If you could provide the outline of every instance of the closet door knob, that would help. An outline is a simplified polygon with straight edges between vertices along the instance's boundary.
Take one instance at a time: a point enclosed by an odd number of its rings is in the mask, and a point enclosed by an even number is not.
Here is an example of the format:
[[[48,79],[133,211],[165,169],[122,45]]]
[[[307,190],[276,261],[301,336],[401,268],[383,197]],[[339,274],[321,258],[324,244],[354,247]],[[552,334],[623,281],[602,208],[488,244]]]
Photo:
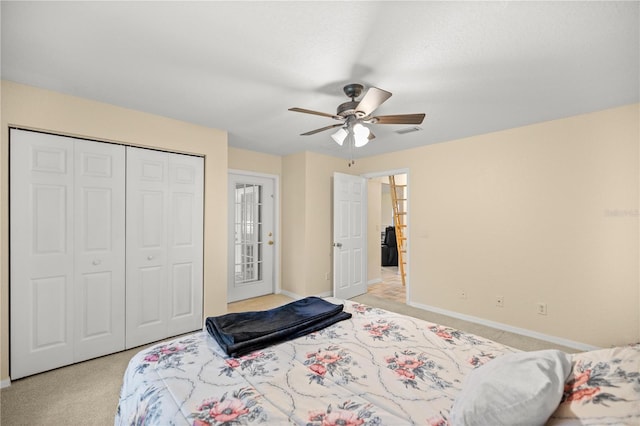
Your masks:
[[[101,260],[97,259],[95,260],[93,260],[92,264],[97,266],[98,265],[102,264],[101,263]]]
[[[147,260],[152,260],[153,258],[153,256],[152,255],[148,255],[147,258]]]

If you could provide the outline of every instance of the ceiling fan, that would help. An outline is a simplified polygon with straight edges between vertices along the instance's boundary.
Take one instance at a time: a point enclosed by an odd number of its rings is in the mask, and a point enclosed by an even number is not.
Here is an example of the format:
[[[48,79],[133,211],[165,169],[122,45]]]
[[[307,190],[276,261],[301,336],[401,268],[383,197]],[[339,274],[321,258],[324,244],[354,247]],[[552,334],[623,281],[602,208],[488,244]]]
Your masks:
[[[289,111],[318,115],[340,120],[341,122],[300,134],[306,136],[338,127],[341,128],[331,136],[339,145],[343,144],[347,136],[352,136],[354,147],[364,146],[367,142],[375,137],[364,124],[410,124],[417,125],[421,124],[425,117],[425,113],[376,116],[371,114],[390,97],[393,93],[374,87],[370,87],[360,101],[356,101],[364,89],[363,85],[356,83],[346,85],[343,89],[346,96],[352,100],[341,104],[337,108],[336,114],[332,114],[294,107],[289,109]]]

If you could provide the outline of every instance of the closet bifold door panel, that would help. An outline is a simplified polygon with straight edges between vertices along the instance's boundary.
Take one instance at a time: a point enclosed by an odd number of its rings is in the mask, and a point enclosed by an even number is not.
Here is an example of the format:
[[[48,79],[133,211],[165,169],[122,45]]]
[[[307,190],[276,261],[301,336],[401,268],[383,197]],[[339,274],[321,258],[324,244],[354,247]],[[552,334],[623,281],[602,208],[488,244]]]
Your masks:
[[[204,158],[10,128],[10,367],[12,380],[18,378],[203,328],[203,240]]]
[[[202,157],[174,154],[169,154],[169,197],[168,268],[168,287],[170,300],[167,335],[172,336],[203,328],[203,266],[204,222],[204,161]]]
[[[10,266],[11,376],[14,379],[124,349],[125,241],[124,203],[125,199],[125,147],[23,130],[10,129]]]
[[[203,268],[203,184],[204,158],[129,147],[127,151],[127,234],[126,238],[127,258],[126,315],[126,347],[130,348],[179,334],[202,328]]]
[[[74,325],[75,339],[75,363],[124,349],[125,329],[125,191],[125,146],[81,140],[75,140],[75,193],[74,197],[75,293]]]

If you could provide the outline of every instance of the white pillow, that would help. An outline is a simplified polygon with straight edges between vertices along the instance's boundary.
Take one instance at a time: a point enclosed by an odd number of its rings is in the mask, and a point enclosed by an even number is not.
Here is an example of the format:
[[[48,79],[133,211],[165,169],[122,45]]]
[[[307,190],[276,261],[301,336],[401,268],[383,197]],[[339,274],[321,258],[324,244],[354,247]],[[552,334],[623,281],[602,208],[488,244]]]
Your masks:
[[[481,426],[492,425],[543,425],[558,406],[563,395],[564,383],[571,370],[571,361],[568,355],[563,352],[555,350],[513,353],[501,356],[472,371],[465,379],[462,390],[454,402],[449,419],[452,426],[464,425],[468,426],[475,425]]]

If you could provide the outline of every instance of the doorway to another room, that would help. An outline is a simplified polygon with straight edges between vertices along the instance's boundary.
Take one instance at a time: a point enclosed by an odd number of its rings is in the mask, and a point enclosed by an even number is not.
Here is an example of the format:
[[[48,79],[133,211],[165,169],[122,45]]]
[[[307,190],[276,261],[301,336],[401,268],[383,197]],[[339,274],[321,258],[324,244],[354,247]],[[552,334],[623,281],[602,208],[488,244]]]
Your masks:
[[[370,269],[372,275],[366,294],[402,303],[407,303],[408,273],[408,241],[407,237],[408,213],[408,176],[406,171],[379,172],[374,176],[367,176],[376,184],[371,186],[373,191],[379,190],[379,194],[372,194],[372,204],[379,202],[379,206],[370,205],[371,212],[368,219],[376,223],[375,228],[379,230],[380,252],[379,270],[375,268],[375,273]],[[379,276],[375,276],[379,271]]]
[[[381,283],[373,284],[368,287],[367,293],[374,296],[403,303],[406,303],[406,285],[403,285],[397,266],[387,266],[381,268]]]

